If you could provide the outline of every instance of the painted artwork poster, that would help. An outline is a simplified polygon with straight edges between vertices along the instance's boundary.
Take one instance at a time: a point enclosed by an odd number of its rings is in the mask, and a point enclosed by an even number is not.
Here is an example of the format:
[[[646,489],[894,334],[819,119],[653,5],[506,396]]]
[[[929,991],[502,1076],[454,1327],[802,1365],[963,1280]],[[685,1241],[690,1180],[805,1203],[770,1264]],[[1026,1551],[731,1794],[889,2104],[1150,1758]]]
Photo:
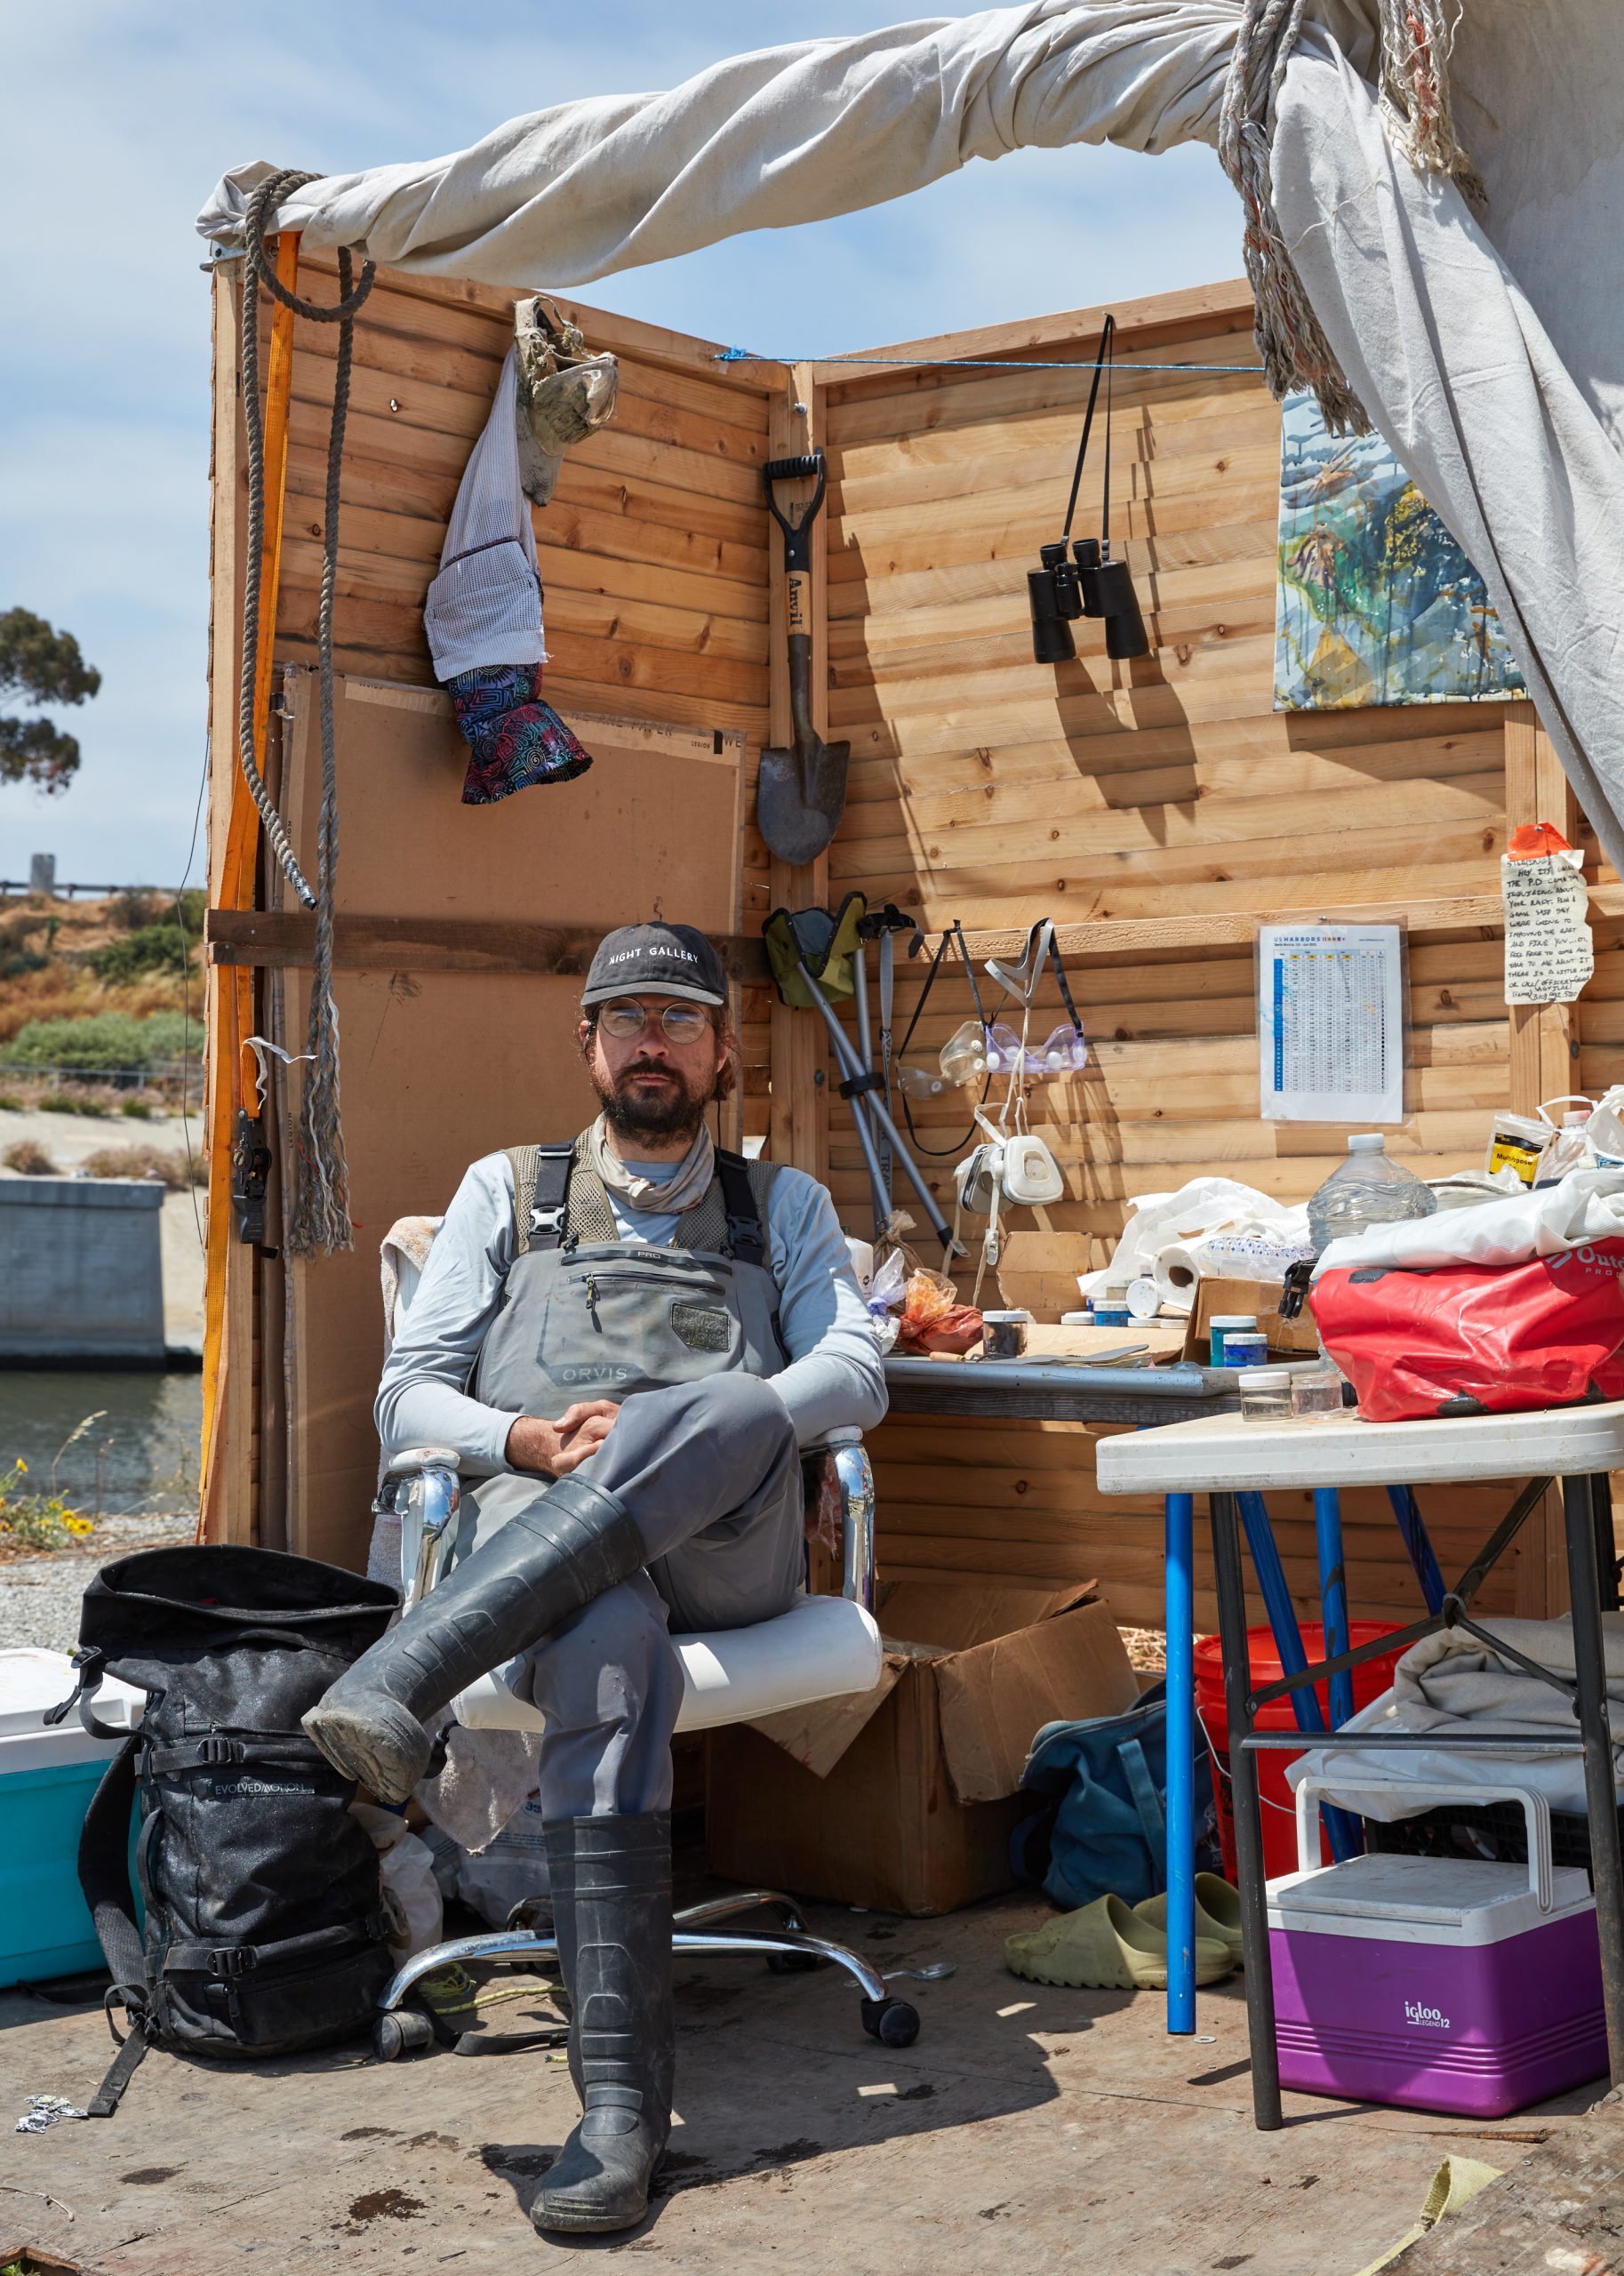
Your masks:
[[[1311,392],[1288,394],[1284,406],[1276,589],[1276,709],[1326,709],[1522,696],[1525,687],[1479,574],[1379,435],[1338,437],[1327,432]]]

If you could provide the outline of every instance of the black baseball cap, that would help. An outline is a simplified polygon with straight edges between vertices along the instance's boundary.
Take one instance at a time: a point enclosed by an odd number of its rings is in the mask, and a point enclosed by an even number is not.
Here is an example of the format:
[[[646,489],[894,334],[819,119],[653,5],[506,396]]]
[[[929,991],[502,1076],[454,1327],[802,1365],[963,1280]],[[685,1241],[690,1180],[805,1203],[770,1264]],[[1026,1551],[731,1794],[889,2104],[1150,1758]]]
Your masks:
[[[595,953],[581,998],[583,1009],[642,990],[718,1006],[727,1004],[727,979],[717,951],[700,931],[688,926],[655,922],[622,926],[606,935]]]

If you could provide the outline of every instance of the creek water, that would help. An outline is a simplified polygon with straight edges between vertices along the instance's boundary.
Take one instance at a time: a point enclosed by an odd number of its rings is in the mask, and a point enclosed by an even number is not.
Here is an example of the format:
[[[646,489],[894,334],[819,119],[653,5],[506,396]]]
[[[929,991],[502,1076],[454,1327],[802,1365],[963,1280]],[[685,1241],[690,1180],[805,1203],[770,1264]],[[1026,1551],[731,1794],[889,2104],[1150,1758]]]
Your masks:
[[[202,1373],[0,1370],[0,1484],[6,1482],[18,1458],[28,1463],[27,1490],[49,1492],[54,1463],[56,1492],[87,1515],[137,1511],[156,1514],[190,1514],[196,1511],[202,1411]]]

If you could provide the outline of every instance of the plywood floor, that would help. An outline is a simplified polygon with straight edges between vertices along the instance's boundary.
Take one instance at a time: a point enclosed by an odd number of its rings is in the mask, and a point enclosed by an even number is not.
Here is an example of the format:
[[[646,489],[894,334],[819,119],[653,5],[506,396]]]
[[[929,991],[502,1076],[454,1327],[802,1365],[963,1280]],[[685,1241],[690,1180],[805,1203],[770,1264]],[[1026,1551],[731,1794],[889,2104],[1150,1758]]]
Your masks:
[[[1351,2276],[1412,2224],[1441,2158],[1463,2154],[1509,2168],[1575,2119],[1603,2087],[1484,2129],[1436,2117],[1288,2098],[1289,2126],[1266,2137],[1250,2125],[1243,2005],[1237,1982],[1201,1998],[1200,2040],[1165,2039],[1160,1998],[1025,1986],[1002,1968],[1002,1937],[1047,1911],[1022,1895],[930,1923],[814,1909],[815,1926],[858,1945],[886,1968],[945,1955],[960,1964],[950,1981],[913,1987],[925,2025],[914,2048],[891,2054],[861,2035],[854,2000],[833,1974],[782,1978],[720,1958],[679,1970],[679,2119],[664,2190],[645,2228],[625,2240],[551,2243],[533,2235],[524,2211],[575,2112],[566,2072],[536,2054],[470,2062],[446,2053],[380,2067],[350,2051],[234,2071],[150,2056],[116,2118],[7,2140],[0,2243],[27,2236],[99,2276],[224,2276],[224,2272],[436,2270],[507,2276],[598,2249],[640,2255],[682,2276],[716,2269],[826,2276],[956,2276],[1020,2267],[1179,2276],[1244,2268],[1247,2276]],[[93,2009],[54,2013],[15,1992],[0,1993],[0,2110],[7,2122],[34,2091],[87,2097],[108,2057],[107,2031]]]

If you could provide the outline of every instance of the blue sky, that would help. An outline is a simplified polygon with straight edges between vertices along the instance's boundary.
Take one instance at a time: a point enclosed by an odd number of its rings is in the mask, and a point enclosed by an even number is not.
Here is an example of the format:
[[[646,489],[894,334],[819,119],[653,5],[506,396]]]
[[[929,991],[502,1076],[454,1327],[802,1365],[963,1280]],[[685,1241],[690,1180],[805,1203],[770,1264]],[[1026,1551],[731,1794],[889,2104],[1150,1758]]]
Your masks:
[[[15,786],[0,788],[0,877],[22,877],[31,852],[54,851],[61,879],[173,885],[186,862],[204,758],[207,615],[208,288],[192,220],[217,176],[252,158],[334,172],[458,148],[508,116],[580,96],[667,87],[722,56],[782,40],[855,32],[908,19],[908,0],[802,0],[791,10],[730,0],[588,0],[574,8],[540,0],[287,0],[260,12],[183,0],[54,0],[0,11],[0,608],[21,605],[72,630],[105,681],[96,701],[64,717],[85,753],[74,786],[54,800]],[[1211,152],[1189,148],[1160,158],[1082,148],[981,163],[905,201],[834,221],[747,237],[580,290],[586,301],[774,354],[831,351],[1212,281],[1240,273],[1238,209]]]

